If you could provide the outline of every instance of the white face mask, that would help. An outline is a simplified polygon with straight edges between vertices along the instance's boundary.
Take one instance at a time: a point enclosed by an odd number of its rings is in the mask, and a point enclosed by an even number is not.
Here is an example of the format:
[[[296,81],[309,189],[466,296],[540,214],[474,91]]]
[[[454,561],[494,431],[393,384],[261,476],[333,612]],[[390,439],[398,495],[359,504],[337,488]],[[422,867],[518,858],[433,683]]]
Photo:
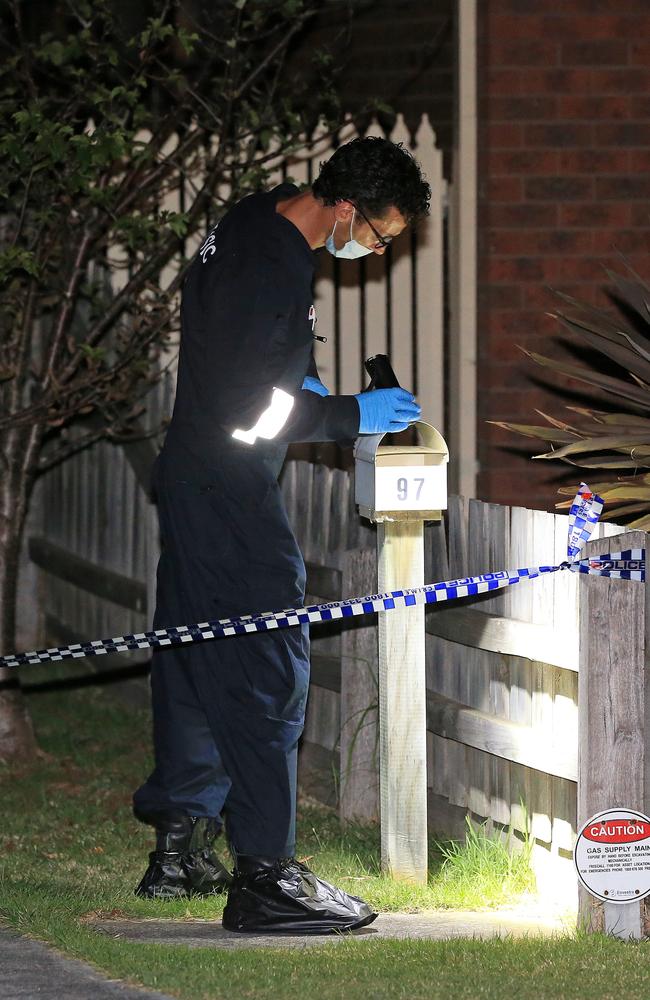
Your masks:
[[[333,229],[326,241],[325,246],[328,251],[335,257],[347,259],[355,259],[364,256],[373,252],[372,248],[368,248],[362,245],[352,238],[352,229],[355,213],[353,210],[350,226],[350,238],[341,249],[336,249],[334,242],[334,232],[336,228],[337,222],[335,222]]]

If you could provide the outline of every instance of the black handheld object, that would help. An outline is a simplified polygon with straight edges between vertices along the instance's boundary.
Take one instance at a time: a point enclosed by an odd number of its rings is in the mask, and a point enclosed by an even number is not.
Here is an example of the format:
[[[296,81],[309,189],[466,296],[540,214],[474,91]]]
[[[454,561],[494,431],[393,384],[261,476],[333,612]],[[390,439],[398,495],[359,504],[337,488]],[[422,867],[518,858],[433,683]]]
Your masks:
[[[400,387],[400,384],[391,366],[388,356],[382,354],[378,354],[365,360],[365,367],[371,379],[371,383],[369,389],[377,388],[378,389]]]

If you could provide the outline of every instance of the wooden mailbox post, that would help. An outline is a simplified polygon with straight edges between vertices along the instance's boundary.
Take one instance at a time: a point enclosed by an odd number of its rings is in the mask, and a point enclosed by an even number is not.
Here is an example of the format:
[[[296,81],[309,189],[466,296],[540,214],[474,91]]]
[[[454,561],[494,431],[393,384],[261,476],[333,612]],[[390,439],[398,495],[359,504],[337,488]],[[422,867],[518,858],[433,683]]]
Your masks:
[[[381,840],[382,868],[391,876],[424,884],[427,879],[426,687],[424,606],[390,611],[379,615],[379,717]],[[439,519],[447,504],[447,446],[441,435],[432,426],[420,421],[415,425],[421,444],[381,446],[383,435],[369,435],[358,439],[355,448],[356,469],[355,498],[361,515],[378,524],[378,593],[424,585],[424,521]]]
[[[579,741],[578,789],[578,828],[599,812],[615,808],[627,808],[647,814],[650,808],[650,693],[648,587],[638,582],[583,575],[580,586]],[[624,938],[642,938],[647,931],[646,914],[650,897],[625,903],[601,902],[580,886],[580,921],[587,930],[602,931]],[[641,530],[588,542],[581,556],[594,558],[603,553],[646,548],[646,533]]]

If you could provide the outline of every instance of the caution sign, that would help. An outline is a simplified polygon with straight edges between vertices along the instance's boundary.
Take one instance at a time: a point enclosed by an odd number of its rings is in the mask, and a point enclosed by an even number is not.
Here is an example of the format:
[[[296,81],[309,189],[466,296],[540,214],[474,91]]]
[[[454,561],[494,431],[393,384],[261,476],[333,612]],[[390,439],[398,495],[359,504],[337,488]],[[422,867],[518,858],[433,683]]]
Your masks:
[[[619,903],[627,903],[635,899],[642,899],[650,894],[650,818],[642,813],[627,809],[611,809],[595,815],[580,829],[574,851],[574,861],[579,879],[589,893],[601,900]]]

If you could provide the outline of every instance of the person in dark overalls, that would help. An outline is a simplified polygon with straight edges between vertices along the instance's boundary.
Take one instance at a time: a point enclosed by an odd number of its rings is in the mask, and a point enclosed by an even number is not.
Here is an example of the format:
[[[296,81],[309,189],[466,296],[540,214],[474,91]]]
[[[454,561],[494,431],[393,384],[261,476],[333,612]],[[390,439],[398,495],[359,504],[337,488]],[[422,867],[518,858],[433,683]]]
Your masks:
[[[331,396],[319,380],[313,357],[315,314],[313,301],[314,251],[324,246],[333,255],[350,259],[384,249],[410,222],[427,213],[430,191],[415,161],[402,147],[380,138],[363,138],[341,146],[304,193],[289,184],[244,198],[225,215],[200,248],[184,282],[181,311],[182,328],[176,398],[171,422],[153,473],[163,544],[158,568],[155,628],[301,606],[304,601],[305,567],[283,505],[278,479],[288,442],[352,440],[359,434],[403,430],[421,413],[411,393],[398,387],[349,396]],[[362,926],[376,917],[367,904],[323,882],[294,859],[297,744],[303,728],[309,677],[309,629],[304,626],[160,650],[154,653],[151,678],[156,769],[134,795],[135,817],[156,827],[156,849],[136,893],[163,898],[229,890],[223,925],[232,930],[324,931]],[[232,877],[220,863],[212,847],[224,819],[235,868]]]

